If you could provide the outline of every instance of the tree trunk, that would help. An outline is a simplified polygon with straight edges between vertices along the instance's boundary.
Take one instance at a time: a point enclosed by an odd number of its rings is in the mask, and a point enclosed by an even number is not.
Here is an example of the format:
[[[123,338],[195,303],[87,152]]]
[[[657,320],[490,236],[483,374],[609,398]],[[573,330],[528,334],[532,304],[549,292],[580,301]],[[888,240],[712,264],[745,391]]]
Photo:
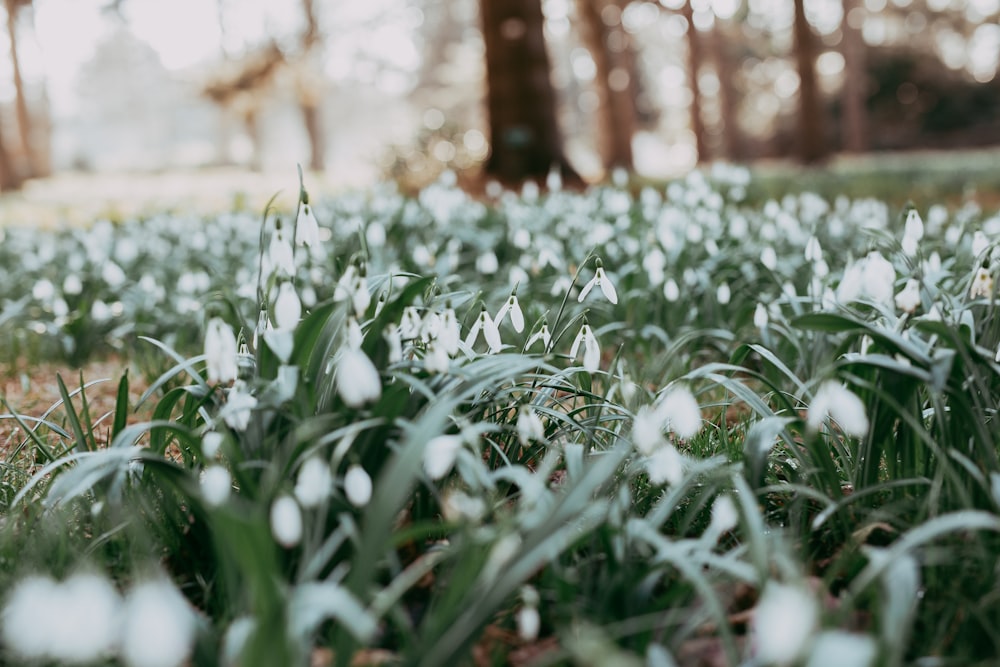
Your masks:
[[[815,67],[816,53],[815,36],[805,14],[804,0],[794,0],[794,46],[799,78],[799,112],[798,125],[799,131],[798,152],[800,160],[805,163],[815,163],[823,160],[827,155],[827,148],[824,134],[825,128],[822,105],[817,84]]]
[[[578,7],[584,23],[583,32],[584,40],[595,64],[596,72],[595,81],[599,103],[598,110],[598,145],[604,168],[608,170],[618,168],[633,169],[632,139],[636,124],[635,96],[637,87],[633,61],[628,60],[628,50],[632,48],[628,35],[623,29],[619,20],[616,25],[608,26],[601,14],[605,7],[618,7],[617,3],[600,0],[578,0]]]
[[[15,91],[15,105],[20,144],[29,177],[37,175],[39,170],[32,140],[31,121],[26,98],[18,51],[17,26],[17,21],[20,10],[24,3],[17,0],[6,0],[7,22],[7,28],[12,69],[12,74]]]
[[[710,158],[707,142],[706,131],[702,115],[702,99],[698,80],[703,54],[701,39],[693,20],[693,9],[690,0],[685,0],[681,11],[687,23],[688,56],[687,60],[689,85],[691,93],[690,115],[691,119],[691,129],[695,136],[697,157],[699,163],[706,161]]]
[[[321,111],[322,91],[313,89],[313,86],[320,86],[323,79],[319,76],[312,77],[314,52],[321,38],[313,0],[301,0],[302,8],[306,21],[306,30],[301,39],[301,51],[298,64],[300,80],[298,84],[298,100],[309,144],[310,153],[309,168],[314,171],[322,171],[325,167],[324,136],[322,126],[322,115]]]
[[[300,108],[303,115],[303,121],[308,137],[310,152],[309,168],[314,171],[322,171],[325,167],[325,153],[319,106],[308,93],[300,92]]]
[[[728,43],[723,21],[716,16],[712,32],[712,49],[715,68],[719,83],[719,96],[720,112],[723,125],[723,143],[726,159],[736,163],[743,158],[743,136],[738,120],[738,97],[734,88],[736,68]]]
[[[867,150],[867,76],[865,64],[865,47],[859,30],[849,24],[848,16],[856,7],[861,11],[856,0],[843,0],[842,43],[842,54],[845,60],[844,83],[841,100],[841,132],[844,151],[859,153]]]
[[[583,181],[568,162],[563,152],[562,139],[556,120],[556,97],[550,78],[550,69],[543,31],[543,18],[540,0],[481,0],[480,5],[487,69],[487,108],[491,141],[491,152],[484,169],[486,175],[507,184],[515,184],[528,179],[543,180],[552,168],[558,169],[567,185],[580,185]]]
[[[4,143],[2,130],[0,130],[0,192],[6,192],[19,189],[22,183],[21,177],[13,167],[11,160]]]

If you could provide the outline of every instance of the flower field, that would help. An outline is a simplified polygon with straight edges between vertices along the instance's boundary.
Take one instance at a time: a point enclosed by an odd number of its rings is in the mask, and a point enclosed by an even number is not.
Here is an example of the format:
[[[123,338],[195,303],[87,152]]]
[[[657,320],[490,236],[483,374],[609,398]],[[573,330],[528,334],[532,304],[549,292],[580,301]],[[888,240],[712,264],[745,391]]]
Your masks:
[[[203,216],[170,214],[56,231],[0,228],[0,369],[56,361],[71,367],[114,354],[138,370],[115,379],[115,407],[95,412],[81,377],[59,376],[51,410],[28,414],[5,399],[0,538],[0,637],[4,664],[237,665],[804,665],[809,667],[990,664],[1000,652],[1000,428],[1000,328],[995,280],[1000,266],[1000,215],[975,205],[901,209],[877,200],[803,194],[757,198],[749,171],[720,165],[661,187],[596,186],[582,193],[533,186],[471,198],[448,175],[410,198],[388,186],[322,199],[276,198],[264,212]]]

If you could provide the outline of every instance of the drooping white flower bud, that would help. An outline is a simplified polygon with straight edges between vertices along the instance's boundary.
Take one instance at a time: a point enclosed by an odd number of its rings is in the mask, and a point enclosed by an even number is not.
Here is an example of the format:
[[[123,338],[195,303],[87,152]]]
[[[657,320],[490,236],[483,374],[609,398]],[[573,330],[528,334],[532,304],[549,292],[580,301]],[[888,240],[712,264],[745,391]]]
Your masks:
[[[272,534],[276,542],[286,548],[292,548],[301,541],[303,529],[303,522],[301,510],[297,502],[290,495],[282,495],[273,502],[270,512],[270,523]]]
[[[214,316],[208,323],[205,336],[204,348],[206,359],[206,370],[209,383],[221,382],[226,384],[238,378],[237,343],[233,330],[220,318]]]
[[[293,492],[300,505],[307,509],[318,507],[328,496],[332,487],[333,476],[328,462],[317,456],[311,456],[300,467]]]
[[[807,417],[807,425],[813,431],[818,431],[823,422],[828,416],[837,423],[846,434],[861,438],[868,433],[869,421],[866,414],[864,405],[859,397],[837,381],[827,380],[817,390],[812,402],[809,406]]]
[[[344,487],[345,495],[350,503],[357,507],[362,507],[366,506],[372,497],[373,487],[372,480],[364,468],[359,465],[352,465],[347,471],[344,478]]]

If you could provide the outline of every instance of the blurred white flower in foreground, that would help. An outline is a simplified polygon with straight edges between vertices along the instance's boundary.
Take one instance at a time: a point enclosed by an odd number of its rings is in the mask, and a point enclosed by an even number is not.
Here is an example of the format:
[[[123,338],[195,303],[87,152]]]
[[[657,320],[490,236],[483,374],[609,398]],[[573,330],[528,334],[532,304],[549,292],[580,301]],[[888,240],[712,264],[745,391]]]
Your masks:
[[[904,234],[901,243],[903,252],[908,256],[916,256],[919,245],[919,241],[924,237],[924,226],[919,214],[915,209],[910,209],[907,214],[904,227]]]
[[[822,632],[816,639],[812,646],[806,667],[869,667],[874,664],[877,653],[877,645],[871,637],[837,630]]]
[[[226,404],[220,413],[227,425],[238,431],[246,430],[253,411],[256,407],[257,400],[242,381],[237,380],[227,394]]]
[[[4,644],[14,653],[28,660],[51,660],[68,664],[87,664],[109,657],[117,646],[121,599],[109,580],[97,575],[83,573],[74,575],[61,584],[47,577],[31,576],[17,583],[9,595],[0,617]]]
[[[195,617],[186,600],[168,580],[158,579],[139,583],[130,591],[126,599],[122,616],[121,654],[125,664],[131,667],[179,667],[187,663],[195,638]]]
[[[859,397],[837,381],[833,380],[826,380],[816,392],[808,410],[807,423],[810,430],[818,431],[828,416],[839,425],[846,434],[861,438],[868,433],[869,424],[864,405]]]
[[[673,444],[666,443],[649,456],[646,462],[646,468],[649,479],[652,483],[657,485],[665,483],[672,485],[680,484],[684,477],[684,460],[682,456]]]
[[[353,465],[348,468],[344,478],[344,487],[345,495],[350,503],[357,507],[362,507],[366,506],[372,497],[373,487],[372,480],[364,468],[359,465]]]
[[[840,303],[845,304],[863,298],[888,305],[892,304],[894,291],[895,270],[891,263],[887,260],[877,251],[872,251],[863,259],[854,263],[845,269],[841,282],[836,291],[836,298]]]
[[[816,602],[810,593],[798,587],[770,582],[766,588],[753,613],[752,630],[754,653],[759,664],[774,665],[791,665],[802,655],[811,639],[818,622],[819,613]]]
[[[462,438],[458,435],[439,435],[428,441],[424,452],[423,463],[426,474],[433,480],[441,479],[450,471],[454,464],[462,444]]]
[[[657,411],[661,414],[668,429],[676,434],[679,438],[687,440],[698,434],[701,430],[703,425],[701,411],[696,399],[687,387],[681,386],[671,389],[663,395],[657,403]]]
[[[288,495],[282,495],[273,502],[270,511],[270,523],[272,534],[276,542],[287,549],[296,546],[301,539],[303,530],[303,522],[301,510],[295,499]]]
[[[238,369],[237,356],[238,352],[236,338],[231,328],[220,317],[213,317],[208,323],[205,335],[204,346],[204,351],[206,359],[206,372],[210,383],[227,383],[236,379],[238,375]]]
[[[895,303],[897,308],[907,313],[913,314],[921,302],[919,281],[915,279],[909,279],[904,288],[895,296]]]
[[[311,456],[300,467],[293,492],[300,505],[305,508],[313,508],[319,506],[327,497],[333,484],[333,476],[328,463],[318,456]]]
[[[276,328],[283,330],[292,330],[297,326],[302,314],[302,306],[293,284],[288,280],[279,285],[272,312]]]
[[[988,237],[980,230],[976,230],[973,235],[971,249],[973,256],[978,258],[981,255],[986,251],[990,244]]]
[[[369,402],[377,400],[381,395],[382,389],[381,380],[378,370],[362,349],[348,346],[342,352],[337,365],[337,373],[336,382],[338,393],[346,405],[357,408]]]
[[[971,285],[969,294],[970,298],[987,297],[991,295],[993,288],[993,279],[989,270],[984,267],[980,267],[977,271]]]
[[[548,347],[551,340],[551,335],[547,323],[543,322],[541,328],[529,337],[525,345],[525,349],[530,349],[538,339],[542,341],[544,350],[548,350]]]
[[[522,446],[528,446],[532,441],[539,442],[545,442],[545,429],[543,424],[536,411],[527,405],[522,405],[518,412],[516,428],[519,440]]]

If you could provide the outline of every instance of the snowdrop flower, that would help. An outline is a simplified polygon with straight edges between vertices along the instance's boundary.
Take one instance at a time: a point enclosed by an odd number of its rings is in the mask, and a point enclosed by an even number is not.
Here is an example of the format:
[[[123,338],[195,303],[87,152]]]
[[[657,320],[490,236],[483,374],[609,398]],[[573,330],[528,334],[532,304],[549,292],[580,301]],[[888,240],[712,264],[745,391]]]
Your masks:
[[[433,340],[426,345],[424,360],[424,365],[427,371],[431,373],[447,373],[450,367],[450,358],[448,353],[443,344],[438,340]]]
[[[487,507],[481,498],[469,495],[459,490],[448,490],[445,495],[442,505],[442,513],[447,522],[455,522],[466,520],[474,522],[480,521],[486,513]]]
[[[302,312],[301,303],[292,283],[286,280],[279,285],[277,294],[272,311],[276,328],[283,330],[291,330],[296,327],[301,317]]]
[[[328,496],[333,482],[333,476],[328,462],[317,456],[310,456],[299,468],[293,493],[300,506],[307,509],[318,507]]]
[[[819,620],[819,612],[814,596],[801,588],[783,584],[771,583],[766,588],[753,614],[752,626],[753,644],[757,661],[762,664],[791,665],[803,654],[814,632]]]
[[[515,292],[511,294],[507,300],[498,312],[494,320],[495,327],[499,327],[505,316],[510,315],[510,319],[515,331],[519,333],[523,331],[525,323],[522,310],[520,306]]]
[[[441,315],[440,326],[437,336],[438,341],[449,356],[453,356],[458,353],[461,337],[460,327],[455,312],[449,304]]]
[[[600,357],[600,346],[588,323],[584,320],[582,327],[575,338],[571,347],[569,355],[572,360],[575,360],[582,344],[584,349],[583,366],[588,372],[593,373],[599,369]]]
[[[74,273],[70,273],[64,280],[62,288],[64,293],[68,295],[77,295],[83,292],[83,284],[80,278]]]
[[[808,410],[807,419],[807,425],[811,431],[818,431],[823,422],[828,416],[839,425],[846,434],[857,437],[862,437],[868,432],[869,424],[864,405],[859,397],[837,381],[833,380],[827,380],[818,389]]]
[[[988,237],[980,230],[976,230],[973,235],[972,246],[972,251],[973,257],[979,257],[986,251],[990,244]]]
[[[291,242],[288,240],[279,220],[276,223],[276,228],[272,236],[269,244],[267,257],[270,273],[275,273],[287,276],[291,276],[295,274],[295,270],[294,251]]]
[[[578,302],[582,302],[595,286],[600,287],[605,297],[613,304],[618,304],[618,298],[616,289],[606,274],[603,267],[602,261],[598,258],[594,277],[583,287],[578,297]]]
[[[290,495],[282,495],[273,502],[270,511],[270,523],[272,534],[276,542],[286,548],[291,548],[297,545],[301,539],[303,530],[303,521],[301,511],[297,502]]]
[[[551,340],[551,334],[548,327],[547,322],[544,321],[540,329],[529,337],[526,343],[526,349],[530,349],[532,345],[539,340],[542,340],[544,350],[548,350],[549,344]]]
[[[490,250],[485,252],[477,257],[475,264],[477,271],[484,275],[493,275],[498,271],[499,267],[498,260],[494,252]]]
[[[647,474],[651,483],[658,485],[666,483],[675,486],[681,483],[684,477],[684,459],[674,445],[667,443],[652,453],[646,461]]]
[[[294,332],[289,329],[280,329],[266,328],[263,332],[263,338],[269,348],[282,363],[286,364],[290,361],[294,346]]]
[[[915,279],[909,279],[904,288],[896,295],[895,300],[896,307],[904,312],[912,314],[921,303],[919,281]]]
[[[361,348],[364,339],[364,335],[356,319],[352,316],[348,316],[346,330],[346,342],[348,347],[355,349]]]
[[[993,279],[989,270],[984,267],[980,267],[977,271],[970,288],[969,296],[973,299],[979,297],[989,297],[993,290]]]
[[[257,400],[242,381],[237,380],[228,392],[226,404],[221,412],[222,417],[227,425],[237,431],[245,431],[248,425],[253,411],[257,404]]]
[[[228,499],[232,490],[232,479],[228,470],[220,465],[211,465],[203,470],[200,477],[200,485],[203,497],[206,503],[211,506],[219,506],[225,503]]]
[[[516,621],[518,632],[518,637],[523,641],[528,642],[532,642],[537,639],[540,629],[540,616],[536,606],[522,606],[516,613]]]
[[[866,297],[876,302],[887,304],[893,303],[893,293],[895,278],[895,268],[877,251],[872,251],[864,259],[849,266],[844,272],[843,277],[836,293],[836,297],[839,302],[845,304]]]
[[[912,256],[916,255],[919,243],[924,234],[924,228],[923,223],[919,215],[915,209],[910,209],[907,214],[901,246],[904,253],[908,256]]]
[[[760,255],[760,263],[766,268],[772,271],[777,267],[777,255],[775,249],[769,245],[763,248]]]
[[[763,329],[767,327],[769,323],[769,316],[767,308],[762,303],[758,303],[754,311],[753,322],[754,326],[760,329]]]
[[[51,624],[55,620],[64,618],[61,590],[58,584],[48,577],[32,576],[21,580],[13,588],[0,615],[0,628],[5,646],[15,653],[28,660],[41,660],[50,656],[54,629]]]
[[[557,167],[553,167],[549,171],[546,178],[546,188],[552,193],[561,191],[563,184],[561,173]]]
[[[310,247],[318,246],[320,242],[318,222],[306,197],[299,204],[296,221],[296,236],[295,241],[296,245]]]
[[[731,496],[727,494],[718,496],[712,505],[710,525],[706,531],[709,535],[713,535],[716,540],[724,534],[734,529],[738,525],[739,515],[736,505]]]
[[[496,353],[500,351],[502,344],[498,328],[494,321],[488,314],[484,305],[468,334],[464,344],[471,349],[474,345],[481,330],[488,345],[490,353]]]
[[[727,305],[731,299],[731,288],[727,282],[723,282],[718,286],[716,294],[717,301],[721,305]]]
[[[382,388],[381,380],[378,370],[361,348],[347,346],[342,352],[337,365],[337,374],[336,381],[338,393],[346,405],[357,409],[366,403],[377,400],[381,396]]]
[[[822,249],[818,239],[814,234],[808,240],[805,249],[805,257],[806,261],[814,263],[820,261],[822,258]]]
[[[202,437],[202,453],[206,460],[214,459],[220,450],[224,440],[223,434],[214,431],[208,431]]]
[[[402,360],[403,356],[401,335],[398,327],[394,325],[388,325],[382,334],[388,346],[388,363],[391,364],[397,363]]]
[[[667,443],[663,433],[664,422],[662,414],[653,406],[645,405],[638,409],[633,419],[632,436],[633,443],[638,451],[648,457]]]
[[[55,288],[52,282],[44,278],[37,281],[32,288],[32,297],[36,300],[42,302],[48,302],[55,296]]]
[[[421,317],[416,307],[412,306],[406,306],[403,311],[399,331],[400,337],[403,341],[415,339],[419,337],[421,329]]]
[[[102,278],[107,285],[112,288],[120,287],[128,279],[123,270],[116,262],[108,260],[104,265],[102,269]]]
[[[516,429],[521,445],[527,447],[531,441],[542,442],[546,442],[544,426],[536,411],[526,405],[522,405],[519,410],[516,425]]]
[[[179,667],[186,664],[194,644],[196,628],[194,614],[185,599],[170,582],[164,579],[158,579],[137,584],[128,594],[122,616],[121,656],[128,667]]]
[[[821,633],[813,643],[806,667],[871,667],[874,663],[877,653],[877,646],[873,638],[866,635],[856,634],[838,630],[832,630]]]
[[[680,386],[671,389],[663,395],[657,404],[656,409],[663,417],[668,429],[675,433],[680,438],[686,440],[692,438],[702,430],[702,419],[700,407],[688,387]]]
[[[364,468],[359,465],[351,465],[347,471],[344,478],[344,486],[345,494],[349,502],[357,507],[362,507],[366,506],[372,497],[373,487],[372,480]]]
[[[458,435],[439,435],[428,441],[424,453],[423,464],[426,474],[433,480],[441,479],[450,471],[454,464],[462,444],[462,437]]]
[[[206,358],[206,370],[209,383],[227,383],[237,378],[238,374],[237,351],[237,341],[231,328],[220,317],[213,317],[208,323],[205,336],[204,351]]]
[[[676,302],[680,295],[679,286],[673,278],[669,278],[664,284],[663,293],[668,302]]]

